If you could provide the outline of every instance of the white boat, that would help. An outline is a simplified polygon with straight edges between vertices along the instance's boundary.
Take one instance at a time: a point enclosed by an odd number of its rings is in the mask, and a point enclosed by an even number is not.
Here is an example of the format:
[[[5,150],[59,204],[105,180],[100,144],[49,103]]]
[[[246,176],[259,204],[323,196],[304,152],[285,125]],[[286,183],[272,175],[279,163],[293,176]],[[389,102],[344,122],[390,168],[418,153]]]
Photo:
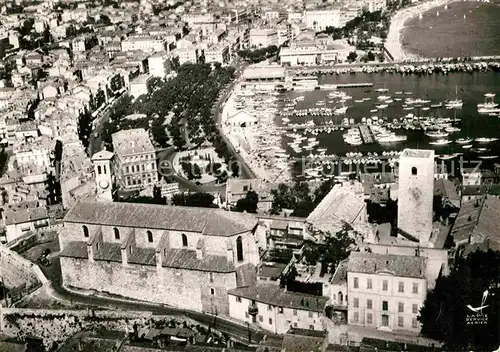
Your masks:
[[[471,138],[460,138],[455,141],[455,142],[459,144],[467,144],[473,141],[473,139]]]
[[[347,106],[342,106],[344,107],[338,108],[333,112],[336,114],[344,114],[346,113],[348,108]]]
[[[446,154],[441,155],[437,155],[437,159],[438,158],[442,160],[448,160],[452,159],[456,157],[456,155],[452,154]]]
[[[446,127],[445,130],[445,131],[449,133],[458,132],[461,130],[460,128],[452,126],[448,126],[450,127]]]
[[[396,92],[395,93],[395,94],[400,95],[404,94],[403,93],[402,91],[398,91]]]
[[[462,148],[465,149],[470,149],[472,146],[472,144],[468,144],[466,145],[462,145]]]
[[[500,138],[490,138],[480,137],[482,138],[477,138],[473,141],[480,143],[488,143],[493,142],[498,140]]]
[[[488,156],[479,156],[479,158],[484,159],[495,159],[499,157],[498,155],[490,155]]]
[[[379,104],[381,105],[376,105],[376,108],[380,110],[383,109],[387,108],[389,106],[386,104]]]
[[[500,113],[500,108],[498,107],[494,107],[490,106],[492,107],[484,107],[478,108],[478,113],[483,114],[493,114]]]
[[[429,106],[432,108],[441,108],[443,105],[441,102],[437,104],[433,104]]]
[[[362,99],[356,99],[358,100],[354,100],[354,102],[359,103],[361,103],[365,101]]]
[[[452,142],[450,140],[442,139],[438,139],[438,140],[431,142],[429,142],[429,144],[434,145],[446,145]]]
[[[459,99],[458,98],[458,91],[456,86],[456,97],[454,100],[450,100],[445,103],[446,108],[461,108],[463,105],[463,101]]]
[[[374,113],[378,111],[377,109],[373,109],[369,111],[372,113]]]
[[[403,135],[399,135],[391,134],[390,135],[378,138],[377,141],[380,143],[394,143],[398,142],[405,141],[407,140],[407,136]]]
[[[385,93],[389,91],[389,89],[385,88],[381,88],[374,90],[379,93]]]
[[[388,100],[392,97],[390,96],[385,95],[381,95],[377,97],[377,99],[382,101],[387,100]]]
[[[450,134],[448,132],[442,131],[429,131],[425,133],[428,136],[434,138],[439,138],[446,137]]]

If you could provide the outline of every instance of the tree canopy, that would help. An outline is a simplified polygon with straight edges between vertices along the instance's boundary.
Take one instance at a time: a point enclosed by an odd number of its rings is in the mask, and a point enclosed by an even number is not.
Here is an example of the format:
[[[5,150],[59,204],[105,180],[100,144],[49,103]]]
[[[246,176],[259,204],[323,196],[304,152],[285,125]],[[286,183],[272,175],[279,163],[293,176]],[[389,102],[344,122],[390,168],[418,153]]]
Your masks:
[[[172,200],[172,204],[178,206],[190,206],[197,207],[214,208],[218,207],[213,203],[215,197],[208,193],[199,192],[187,194],[181,193],[173,195]]]
[[[455,267],[448,276],[440,277],[437,281],[435,287],[427,296],[418,318],[422,325],[422,334],[428,337],[442,341],[448,350],[459,350],[490,351],[497,348],[500,341],[498,321],[498,310],[500,302],[498,295],[500,290],[492,286],[499,287],[500,281],[500,252],[491,250],[487,252],[476,251],[464,259],[460,259]],[[469,325],[466,320],[467,315],[474,313],[466,306],[478,307],[484,304],[488,306],[482,312],[488,316],[488,325]],[[489,290],[486,302],[481,303],[485,290]]]
[[[255,213],[257,213],[258,203],[259,199],[257,193],[251,190],[250,191],[249,190],[244,198],[238,200],[236,205],[234,209],[232,209],[232,210],[240,212]]]
[[[274,56],[278,53],[279,49],[276,45],[271,45],[263,48],[253,49],[248,49],[239,51],[238,54],[240,57],[250,62],[255,63],[263,61]]]

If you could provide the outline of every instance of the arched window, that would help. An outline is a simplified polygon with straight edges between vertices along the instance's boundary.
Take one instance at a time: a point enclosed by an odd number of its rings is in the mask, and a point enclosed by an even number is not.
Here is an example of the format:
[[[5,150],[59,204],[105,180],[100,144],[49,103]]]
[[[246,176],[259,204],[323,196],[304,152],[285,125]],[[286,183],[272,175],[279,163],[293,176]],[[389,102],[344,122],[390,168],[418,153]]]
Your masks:
[[[89,231],[87,227],[88,226],[83,225],[82,228],[84,236],[84,237],[88,238],[89,236]]]
[[[148,242],[151,242],[149,243],[153,242],[153,236],[152,232],[148,230],[147,233]]]
[[[343,304],[343,295],[341,291],[339,291],[338,296],[338,298],[339,304]]]
[[[101,165],[98,165],[97,168],[97,169],[99,176],[102,172]]]
[[[115,227],[114,229],[113,227],[114,235],[115,239],[118,240],[120,239],[120,235],[119,230]]]
[[[243,261],[243,249],[242,238],[243,237],[239,236],[236,241],[237,259],[237,261]]]
[[[411,171],[412,175],[417,175],[417,168],[416,167],[412,167]]]
[[[107,174],[107,170],[106,165],[103,165],[103,173],[106,174]]]
[[[180,235],[182,236],[182,245],[183,247],[187,247],[188,246],[188,242],[187,237],[185,234]]]

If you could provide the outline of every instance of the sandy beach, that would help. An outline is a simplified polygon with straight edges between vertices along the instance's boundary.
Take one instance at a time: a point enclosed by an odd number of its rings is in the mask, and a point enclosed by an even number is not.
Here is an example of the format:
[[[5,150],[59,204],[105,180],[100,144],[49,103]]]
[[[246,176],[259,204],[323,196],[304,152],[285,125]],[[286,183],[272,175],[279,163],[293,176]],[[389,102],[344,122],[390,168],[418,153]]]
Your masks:
[[[457,0],[433,0],[427,2],[421,3],[411,7],[400,10],[391,18],[391,23],[385,45],[387,49],[393,57],[395,61],[403,61],[410,60],[415,61],[425,59],[415,54],[412,54],[404,50],[403,45],[403,35],[402,33],[406,23],[418,15],[436,7],[444,6],[449,3],[455,2]]]

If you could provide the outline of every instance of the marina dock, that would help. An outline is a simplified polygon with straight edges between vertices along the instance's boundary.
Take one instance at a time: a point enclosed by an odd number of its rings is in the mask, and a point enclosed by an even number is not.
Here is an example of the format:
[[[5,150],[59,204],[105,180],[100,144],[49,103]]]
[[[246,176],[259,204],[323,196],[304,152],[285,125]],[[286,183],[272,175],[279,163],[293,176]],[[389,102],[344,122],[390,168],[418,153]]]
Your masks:
[[[375,141],[371,128],[369,125],[362,125],[362,124],[358,126],[362,139],[364,144],[373,144]]]

